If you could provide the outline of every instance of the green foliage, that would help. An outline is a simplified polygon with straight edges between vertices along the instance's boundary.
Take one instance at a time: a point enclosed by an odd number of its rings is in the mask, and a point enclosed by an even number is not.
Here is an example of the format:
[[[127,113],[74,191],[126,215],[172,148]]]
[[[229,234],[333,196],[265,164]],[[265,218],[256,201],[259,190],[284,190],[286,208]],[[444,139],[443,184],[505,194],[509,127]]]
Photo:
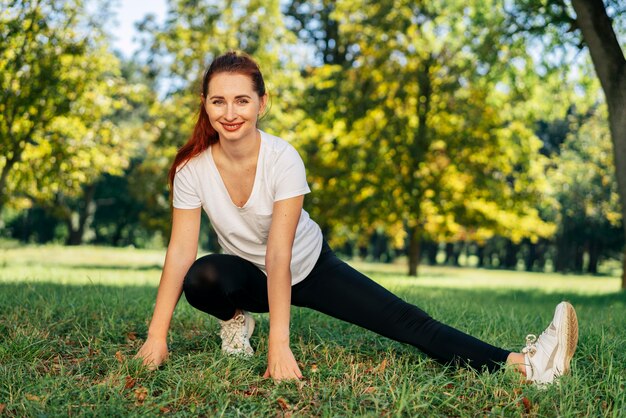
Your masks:
[[[102,173],[121,174],[134,144],[123,137],[121,130],[110,118],[116,112],[122,112],[133,92],[120,76],[118,59],[107,51],[107,46],[98,26],[90,21],[82,0],[45,2],[14,2],[0,14],[3,42],[0,51],[0,85],[3,93],[0,117],[0,144],[5,151],[0,158],[2,173],[0,180],[1,204],[23,207],[35,201],[40,203],[79,197],[83,192],[83,186],[96,180]]]
[[[571,130],[561,147],[560,154],[548,174],[553,188],[552,192],[560,207],[558,218],[559,229],[557,243],[558,247],[557,268],[561,271],[582,271],[583,264],[582,253],[587,250],[591,258],[590,272],[595,272],[598,258],[602,253],[618,252],[624,244],[621,228],[622,217],[613,160],[613,150],[607,120],[606,107],[603,105],[593,110],[580,121],[572,120]]]
[[[317,112],[297,127],[303,148],[307,150],[309,171],[313,174],[315,192],[320,196],[314,216],[344,238],[363,237],[383,226],[399,248],[408,240],[484,240],[497,233],[514,239],[548,237],[554,232],[554,226],[541,220],[536,208],[547,185],[542,178],[546,160],[539,155],[541,143],[526,126],[527,117],[514,84],[501,80],[505,74],[517,81],[509,67],[511,58],[524,55],[523,51],[496,42],[505,20],[494,4],[447,1],[423,3],[397,1],[373,2],[365,6],[346,1],[336,3],[333,16],[339,23],[339,32],[354,57],[345,66],[327,65],[314,69],[308,77],[309,87],[303,107]]]

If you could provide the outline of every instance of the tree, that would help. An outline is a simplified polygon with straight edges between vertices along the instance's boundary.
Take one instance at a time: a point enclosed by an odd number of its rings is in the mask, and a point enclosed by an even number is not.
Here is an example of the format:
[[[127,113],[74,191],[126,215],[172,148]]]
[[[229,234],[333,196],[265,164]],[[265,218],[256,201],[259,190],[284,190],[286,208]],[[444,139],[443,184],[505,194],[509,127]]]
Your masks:
[[[119,60],[108,52],[106,42],[99,26],[91,21],[82,0],[45,2],[33,1],[13,2],[0,15],[0,28],[4,40],[0,47],[0,84],[2,88],[0,106],[0,141],[3,151],[0,161],[0,209],[7,203],[21,208],[35,203],[52,211],[68,225],[69,234],[68,243],[76,244],[81,242],[86,223],[93,213],[93,184],[102,173],[119,174],[127,164],[134,143],[122,137],[119,127],[111,120],[112,115],[124,108],[127,96],[132,95],[134,87],[125,84],[119,73]],[[77,208],[74,203],[83,201]]]
[[[626,59],[617,37],[613,24],[617,21],[623,23],[625,10],[623,2],[614,0],[571,0],[571,3],[565,0],[526,0],[516,3],[510,12],[516,22],[513,26],[515,30],[523,30],[532,35],[554,32],[565,35],[561,37],[551,37],[552,45],[562,45],[567,42],[572,42],[578,46],[583,44],[587,46],[597,75],[605,95],[608,111],[608,117],[613,147],[617,181],[621,205],[622,219],[626,219]],[[622,289],[626,289],[626,247],[623,258]],[[622,221],[622,227],[626,237],[626,222]],[[609,11],[613,12],[613,18],[609,17]]]
[[[557,199],[560,203],[560,211],[559,230],[557,236],[557,254],[555,266],[558,271],[583,271],[583,254],[588,253],[587,272],[596,273],[601,252],[623,245],[623,237],[615,236],[620,227],[621,217],[614,166],[612,162],[612,147],[606,117],[606,108],[602,106],[594,110],[580,122],[572,120],[573,128],[562,145],[560,155],[555,159],[556,163],[548,173]]]
[[[505,71],[510,53],[494,44],[503,19],[492,5],[474,1],[468,8],[466,2],[444,1],[426,3],[390,0],[357,5],[350,2],[337,2],[332,16],[338,21],[342,43],[355,52],[354,59],[344,65],[326,65],[312,70],[309,77],[311,87],[305,95],[310,100],[303,107],[320,111],[297,128],[308,157],[308,166],[314,177],[313,185],[323,202],[317,212],[325,227],[349,234],[384,226],[399,247],[406,241],[409,249],[409,274],[415,275],[420,257],[420,242],[424,239],[439,241],[465,239],[482,240],[498,232],[517,240],[549,236],[554,228],[540,219],[534,205],[541,199],[543,162],[538,153],[540,142],[520,120],[520,110],[515,108],[518,92],[510,87],[496,88],[496,83]]]

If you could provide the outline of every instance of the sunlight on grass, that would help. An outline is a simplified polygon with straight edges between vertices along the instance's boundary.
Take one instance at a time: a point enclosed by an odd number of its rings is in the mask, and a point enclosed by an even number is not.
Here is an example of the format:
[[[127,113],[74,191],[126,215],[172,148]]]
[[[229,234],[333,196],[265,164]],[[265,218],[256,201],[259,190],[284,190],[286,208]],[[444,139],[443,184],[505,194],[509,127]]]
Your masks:
[[[81,247],[41,246],[27,246],[29,247],[5,249],[0,250],[0,281],[9,282],[23,281],[28,282],[50,282],[64,284],[150,285],[157,285],[165,255],[165,250],[142,250],[131,248],[117,248],[85,246]]]
[[[9,282],[23,281],[30,282],[52,282],[62,284],[151,285],[157,285],[160,277],[160,270],[165,257],[165,250],[141,250],[132,248],[37,246],[29,246],[21,248],[0,249],[0,281]],[[387,286],[393,288],[410,286],[453,288],[496,289],[540,289],[544,293],[566,292],[584,294],[602,294],[616,292],[620,290],[620,279],[616,277],[580,275],[565,275],[553,273],[533,273],[514,271],[428,266],[421,267],[419,278],[409,277],[405,274],[406,266],[400,263],[388,264],[378,264],[355,261],[349,264]]]

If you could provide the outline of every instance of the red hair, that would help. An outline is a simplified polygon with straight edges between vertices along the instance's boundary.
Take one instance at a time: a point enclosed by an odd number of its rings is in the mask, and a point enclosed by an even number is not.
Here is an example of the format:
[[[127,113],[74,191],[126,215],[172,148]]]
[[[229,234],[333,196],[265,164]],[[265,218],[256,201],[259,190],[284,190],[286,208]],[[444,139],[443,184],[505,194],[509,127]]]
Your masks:
[[[216,74],[226,72],[240,74],[249,76],[252,81],[253,87],[257,94],[262,97],[266,94],[264,81],[258,65],[252,58],[245,54],[232,51],[215,58],[204,74],[202,84],[202,98],[206,97],[210,80]],[[191,159],[204,151],[211,145],[219,141],[218,134],[211,125],[208,115],[205,109],[203,100],[201,100],[198,118],[192,134],[188,140],[178,151],[168,174],[168,183],[171,190],[173,189],[174,178],[179,167]]]

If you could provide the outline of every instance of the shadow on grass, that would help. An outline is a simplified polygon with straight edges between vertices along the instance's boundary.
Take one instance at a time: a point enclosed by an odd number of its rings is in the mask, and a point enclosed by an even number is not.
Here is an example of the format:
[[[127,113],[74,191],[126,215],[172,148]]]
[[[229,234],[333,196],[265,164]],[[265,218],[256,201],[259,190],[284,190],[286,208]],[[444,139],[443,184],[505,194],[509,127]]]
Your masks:
[[[163,266],[161,264],[143,265],[139,265],[135,266],[131,265],[111,264],[76,264],[48,263],[41,263],[47,267],[79,269],[100,270],[129,271],[141,271],[162,270]]]

